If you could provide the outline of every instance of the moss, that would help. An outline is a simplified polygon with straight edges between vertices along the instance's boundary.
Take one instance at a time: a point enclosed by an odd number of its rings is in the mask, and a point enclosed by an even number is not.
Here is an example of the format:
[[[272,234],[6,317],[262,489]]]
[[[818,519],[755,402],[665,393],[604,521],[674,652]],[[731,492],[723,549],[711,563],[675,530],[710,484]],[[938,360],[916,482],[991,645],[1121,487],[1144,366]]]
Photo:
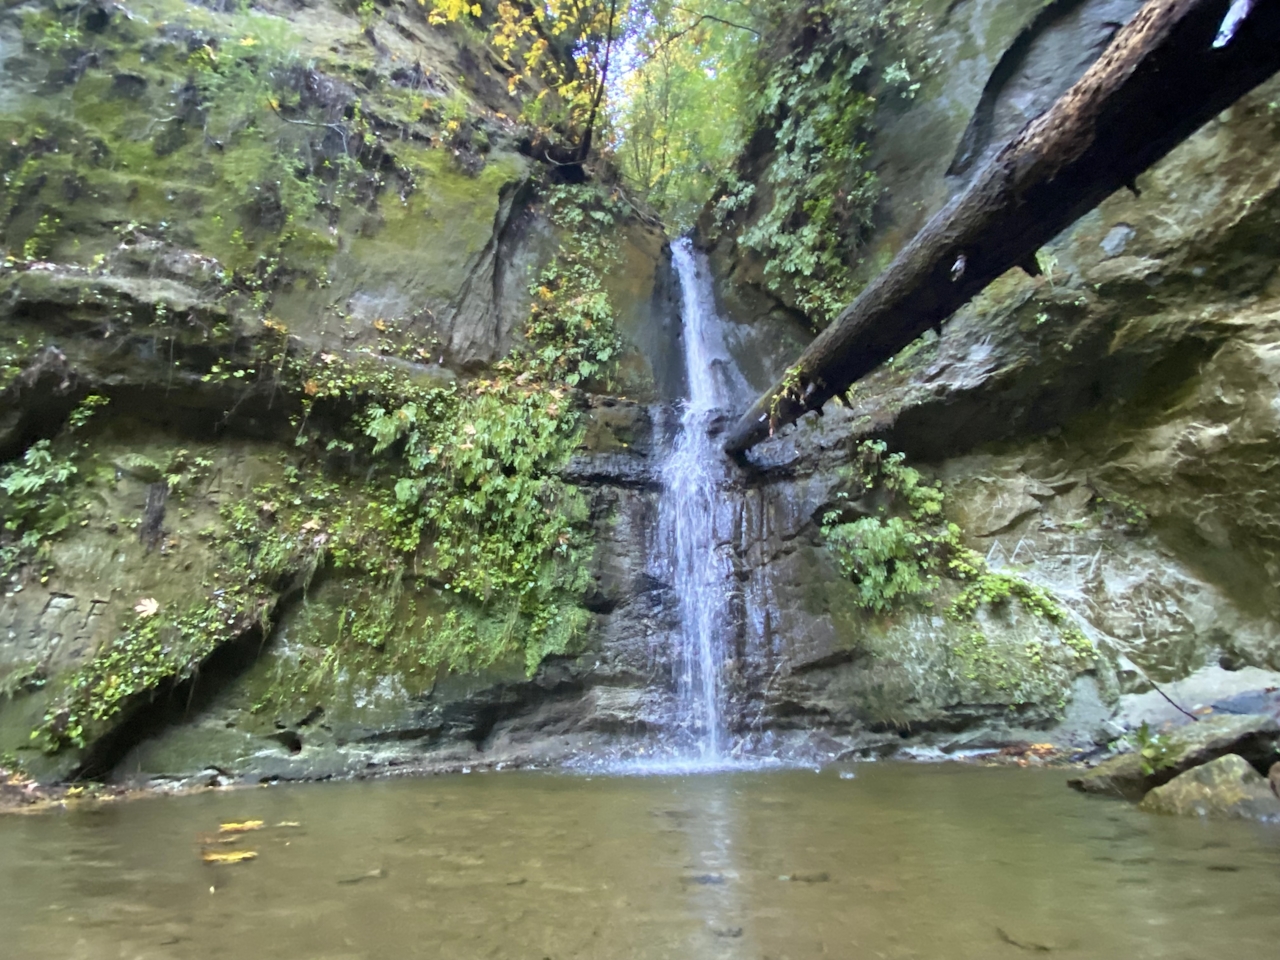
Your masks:
[[[189,432],[166,448],[104,442],[82,456],[65,437],[2,469],[17,486],[31,470],[45,471],[4,545],[14,568],[44,562],[42,546],[76,523],[90,487],[166,486],[171,516],[203,518],[173,533],[202,565],[145,593],[157,606],[124,616],[86,660],[78,649],[39,695],[38,741],[53,752],[94,741],[160,688],[187,680],[217,651],[247,631],[265,630],[278,599],[322,575],[356,585],[304,676],[324,687],[350,676],[410,678],[421,690],[440,673],[516,662],[531,673],[546,656],[576,650],[590,616],[581,606],[591,554],[587,501],[559,476],[584,433],[582,389],[610,384],[619,349],[613,305],[599,278],[615,261],[613,236],[624,207],[606,190],[545,189],[541,199],[559,248],[536,279],[519,347],[481,378],[461,382],[430,365],[439,344],[418,318],[458,302],[529,164],[495,145],[482,157],[475,119],[457,103],[429,106],[379,80],[372,64],[342,70],[313,57],[321,41],[292,37],[281,19],[242,12],[217,13],[171,0],[143,0],[91,38],[74,33],[75,13],[49,5],[30,11],[26,88],[0,123],[0,239],[12,257],[2,283],[30,315],[7,326],[0,389],[19,376],[41,346],[64,338],[68,363],[136,402],[158,386],[203,410],[250,417],[254,431],[287,430],[293,445],[214,507],[208,489],[228,466]],[[388,306],[341,356],[308,347],[358,292]],[[111,536],[144,523],[117,502],[85,532],[84,558],[114,552]],[[173,250],[195,264],[163,279]],[[296,698],[295,678],[279,678],[278,699]],[[163,565],[130,543],[130,564]],[[107,328],[112,339],[67,335]],[[113,584],[134,583],[113,567]]]
[[[190,678],[221,645],[255,628],[265,630],[267,612],[274,598],[243,588],[233,587],[173,618],[152,613],[140,602],[138,617],[128,624],[86,664],[57,686],[53,701],[32,737],[46,753],[55,753],[67,747],[83,747],[109,729],[112,723],[150,692],[167,683],[176,683]]]
[[[119,230],[196,249],[220,262],[230,293],[248,293],[259,310],[270,307],[278,287],[323,289],[335,264],[352,282],[328,296],[285,297],[283,317],[295,325],[332,309],[357,288],[404,282],[406,300],[443,305],[457,296],[478,253],[491,236],[498,197],[505,185],[523,176],[524,162],[506,153],[462,170],[423,110],[415,117],[404,116],[407,92],[365,73],[366,82],[348,85],[302,55],[307,46],[282,18],[247,12],[222,14],[165,0],[145,0],[133,18],[115,17],[108,28],[92,38],[93,57],[74,47],[81,68],[56,83],[67,88],[50,97],[18,97],[16,113],[0,120],[4,218],[0,238],[12,255],[90,264],[116,250]],[[28,46],[76,21],[75,15],[50,8],[28,14]],[[418,265],[430,253],[442,268],[424,273]],[[436,250],[423,251],[423,241],[442,238]]]
[[[366,585],[336,620],[337,629],[317,645],[321,653],[298,678],[282,678],[267,700],[290,702],[343,676],[400,676],[420,685],[443,669],[474,671],[519,659],[531,674],[546,656],[573,651],[590,617],[580,602],[589,585],[590,548],[587,500],[559,476],[585,431],[581,384],[605,381],[617,349],[611,304],[599,285],[599,264],[614,217],[607,194],[553,189],[545,200],[567,238],[556,261],[536,279],[537,292],[521,347],[484,377],[467,382],[424,377],[420,369],[375,355],[306,354],[284,325],[269,316],[242,350],[210,360],[200,379],[209,388],[269,391],[294,412],[295,449],[243,496],[227,501],[199,536],[216,559],[200,587],[204,595],[181,606],[166,602],[125,620],[116,635],[54,688],[36,738],[51,752],[92,741],[159,685],[183,682],[220,647],[253,628],[263,630],[280,594],[305,587],[319,569]],[[179,509],[214,466],[211,459],[179,447],[162,458],[135,449],[112,457],[107,467],[140,483],[165,484]],[[56,503],[50,491],[39,485],[32,497],[33,510]]]

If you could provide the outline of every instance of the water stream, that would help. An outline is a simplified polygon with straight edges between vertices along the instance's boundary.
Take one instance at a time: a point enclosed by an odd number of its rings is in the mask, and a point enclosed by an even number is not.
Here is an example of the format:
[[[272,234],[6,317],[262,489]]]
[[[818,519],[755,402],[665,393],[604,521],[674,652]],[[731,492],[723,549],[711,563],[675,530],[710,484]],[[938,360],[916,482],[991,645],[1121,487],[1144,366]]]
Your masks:
[[[1150,816],[1125,803],[1084,797],[1065,788],[1066,771],[874,763],[850,771],[749,771],[698,776],[600,777],[513,773],[240,789],[174,799],[158,797],[39,816],[0,816],[0,957],[10,960],[384,960],[395,957],[464,960],[997,960],[1036,956],[1110,960],[1274,960],[1280,939],[1280,832],[1263,825]],[[230,845],[211,844],[221,822],[250,820],[265,824]],[[202,864],[201,850],[254,850],[257,859],[227,867]]]
[[[671,653],[675,669],[677,706],[672,723],[678,747],[685,760],[708,768],[723,763],[729,742],[725,722],[725,685],[726,634],[731,618],[732,563],[728,554],[734,511],[727,491],[729,466],[713,430],[745,393],[745,384],[725,347],[722,323],[716,312],[706,257],[693,249],[688,238],[672,243],[672,257],[681,292],[682,339],[689,395],[682,409],[680,431],[662,471],[663,493],[659,508],[659,548],[655,560],[659,575],[673,586],[679,605],[680,626]]]

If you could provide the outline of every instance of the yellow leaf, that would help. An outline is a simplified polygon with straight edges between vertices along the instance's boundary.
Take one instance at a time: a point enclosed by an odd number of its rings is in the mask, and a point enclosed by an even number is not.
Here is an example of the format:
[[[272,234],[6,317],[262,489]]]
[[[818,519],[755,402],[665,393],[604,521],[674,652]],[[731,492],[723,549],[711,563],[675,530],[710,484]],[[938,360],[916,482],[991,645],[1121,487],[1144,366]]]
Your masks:
[[[239,45],[246,47],[251,47],[257,44],[257,40],[251,36],[246,36],[239,41]]]
[[[242,833],[261,829],[264,825],[263,820],[248,820],[250,821],[224,823],[219,826],[219,833]]]
[[[231,864],[256,859],[258,855],[256,851],[243,850],[231,851],[216,851],[204,850],[201,854],[202,861],[209,864]]]

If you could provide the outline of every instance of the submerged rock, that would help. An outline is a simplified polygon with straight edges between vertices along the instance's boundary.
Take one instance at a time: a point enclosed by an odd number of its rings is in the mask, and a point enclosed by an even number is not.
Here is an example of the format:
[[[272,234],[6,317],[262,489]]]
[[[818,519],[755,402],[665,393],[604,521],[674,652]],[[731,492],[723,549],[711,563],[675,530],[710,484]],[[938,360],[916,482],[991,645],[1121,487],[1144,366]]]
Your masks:
[[[1163,756],[1154,769],[1145,770],[1142,756],[1136,751],[1108,759],[1084,776],[1069,780],[1068,785],[1082,792],[1116,796],[1138,801],[1151,790],[1176,778],[1183,773],[1229,754],[1242,756],[1264,770],[1274,761],[1277,752],[1276,741],[1280,734],[1280,725],[1273,717],[1254,714],[1209,717],[1172,731],[1163,745]]]
[[[1141,802],[1140,808],[1148,812],[1189,816],[1268,821],[1280,821],[1280,800],[1271,791],[1266,780],[1240,755],[1229,754],[1181,774],[1166,784],[1151,790]]]

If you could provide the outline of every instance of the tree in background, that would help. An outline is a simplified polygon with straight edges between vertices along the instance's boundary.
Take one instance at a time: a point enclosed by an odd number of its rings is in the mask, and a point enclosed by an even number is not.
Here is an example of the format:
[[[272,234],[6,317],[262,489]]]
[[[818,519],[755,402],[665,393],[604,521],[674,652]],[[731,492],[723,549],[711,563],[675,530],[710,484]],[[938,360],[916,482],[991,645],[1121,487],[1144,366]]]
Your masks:
[[[816,326],[822,326],[858,292],[854,273],[880,197],[880,187],[868,164],[868,144],[878,108],[894,99],[914,96],[930,58],[924,47],[928,34],[918,0],[687,0],[689,5],[654,0],[641,13],[633,3],[625,75],[616,83],[613,144],[623,172],[675,229],[687,229],[712,199],[715,224],[733,230],[740,243],[760,257],[763,284],[773,296],[806,314]]]
[[[512,68],[507,87],[513,92],[523,87],[533,95],[526,98],[523,119],[535,128],[534,153],[541,159],[564,166],[579,166],[588,156],[602,121],[613,53],[622,38],[630,6],[629,0],[500,0],[489,10],[479,3],[462,0],[418,0],[431,5],[430,21],[437,24],[461,21],[486,25],[493,46]]]
[[[610,155],[625,181],[677,232],[689,229],[710,201],[714,225],[730,230],[745,249],[759,256],[761,284],[772,295],[822,327],[858,293],[857,268],[882,190],[868,162],[868,143],[879,108],[896,98],[913,97],[930,59],[923,47],[929,33],[919,0],[561,0],[491,0],[483,5],[456,0],[426,0],[434,22],[472,21],[486,28],[495,49],[510,65],[509,87],[526,91],[523,119],[532,126],[531,154],[562,169],[563,180],[585,179],[583,165],[594,147]]]
[[[622,74],[613,86],[612,147],[625,178],[657,209],[675,230],[688,229],[741,151],[750,110],[746,98],[750,70],[762,41],[747,3],[713,0],[696,9],[662,0],[645,5],[633,4]]]

